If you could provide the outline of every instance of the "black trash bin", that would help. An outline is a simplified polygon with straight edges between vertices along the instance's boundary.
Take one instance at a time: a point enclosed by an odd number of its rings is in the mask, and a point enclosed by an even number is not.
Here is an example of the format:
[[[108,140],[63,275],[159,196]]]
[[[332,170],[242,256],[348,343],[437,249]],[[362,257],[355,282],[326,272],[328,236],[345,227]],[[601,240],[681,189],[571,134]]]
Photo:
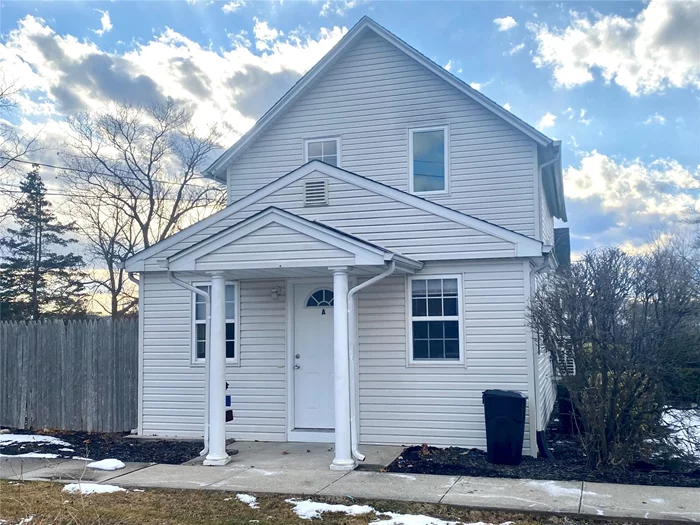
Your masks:
[[[487,460],[491,463],[514,465],[520,464],[522,460],[522,454],[527,396],[519,392],[499,390],[485,390],[482,398],[484,406],[487,438]]]

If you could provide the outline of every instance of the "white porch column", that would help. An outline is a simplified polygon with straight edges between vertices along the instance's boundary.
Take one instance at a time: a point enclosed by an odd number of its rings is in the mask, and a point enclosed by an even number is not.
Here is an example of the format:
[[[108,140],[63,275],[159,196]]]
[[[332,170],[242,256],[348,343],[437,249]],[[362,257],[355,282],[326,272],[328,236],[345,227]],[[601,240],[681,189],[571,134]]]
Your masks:
[[[211,325],[210,334],[209,355],[205,358],[211,360],[209,364],[210,413],[209,451],[204,461],[204,465],[220,466],[229,463],[230,459],[226,451],[225,406],[226,376],[226,350],[225,346],[226,334],[225,289],[225,277],[221,274],[214,274],[211,278],[211,287],[210,300],[211,304],[210,321]]]
[[[349,386],[350,382],[349,367],[348,332],[348,269],[344,267],[330,268],[333,273],[334,311],[334,377],[335,443],[335,458],[330,466],[330,470],[351,470],[356,466],[351,453],[350,406],[350,395]]]

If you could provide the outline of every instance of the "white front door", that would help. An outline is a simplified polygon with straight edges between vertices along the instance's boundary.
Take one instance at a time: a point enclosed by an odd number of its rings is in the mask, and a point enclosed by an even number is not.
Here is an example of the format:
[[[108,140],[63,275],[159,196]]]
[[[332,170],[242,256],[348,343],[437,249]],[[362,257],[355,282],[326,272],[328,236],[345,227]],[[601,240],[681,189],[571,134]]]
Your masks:
[[[332,285],[312,284],[294,284],[294,353],[293,357],[294,375],[294,428],[299,429],[334,429],[334,375],[333,342],[333,298]]]

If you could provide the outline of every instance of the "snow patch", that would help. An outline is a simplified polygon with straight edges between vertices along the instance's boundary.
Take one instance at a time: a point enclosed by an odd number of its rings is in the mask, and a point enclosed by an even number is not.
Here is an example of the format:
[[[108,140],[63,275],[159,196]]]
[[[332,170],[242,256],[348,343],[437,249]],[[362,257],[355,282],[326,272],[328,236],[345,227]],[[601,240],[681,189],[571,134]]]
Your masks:
[[[331,504],[316,502],[309,500],[286,499],[286,502],[294,505],[294,511],[300,518],[310,520],[316,518],[322,518],[322,514],[326,512],[337,513],[343,513],[347,515],[360,515],[374,513],[378,516],[376,520],[370,522],[370,525],[493,525],[484,522],[466,523],[451,521],[446,521],[441,519],[423,515],[402,514],[389,512],[380,512],[368,505],[353,505]],[[501,525],[513,525],[513,522],[507,522]]]
[[[353,505],[349,506],[340,504],[330,504],[305,500],[287,499],[286,502],[294,505],[293,511],[301,518],[310,520],[316,518],[321,518],[321,515],[326,512],[341,513],[349,515],[358,515],[371,513],[375,511],[371,506],[365,505]]]
[[[60,451],[67,452],[74,452],[74,449],[70,448],[67,448],[63,447],[65,448],[61,448],[57,449]]]
[[[58,458],[57,454],[46,453],[42,453],[28,452],[30,453],[14,454],[16,455],[10,454],[0,454],[0,457],[13,457],[30,458],[53,459]]]
[[[403,514],[388,512],[384,512],[379,514],[382,516],[389,516],[389,518],[371,522],[372,525],[462,525],[463,522],[448,521],[423,515],[417,515]],[[464,524],[463,525],[491,525],[479,521],[478,523]]]
[[[27,434],[0,434],[0,447],[4,446],[13,445],[20,443],[33,443],[41,445],[49,444],[69,447],[73,445],[54,437],[50,436]]]
[[[80,493],[85,495],[92,494],[98,494],[122,492],[126,492],[126,489],[113,485],[104,485],[92,483],[72,483],[67,485],[63,488],[63,492],[72,493]]]
[[[237,494],[236,496],[238,500],[248,505],[250,508],[255,509],[259,508],[256,497],[251,495],[245,494]]]
[[[75,460],[86,461],[94,461],[90,458],[87,458],[75,456],[74,455],[71,459]]]
[[[672,433],[670,441],[689,456],[694,456],[700,460],[700,408],[687,410],[671,409],[666,411],[663,416],[663,421],[668,427]]]
[[[87,468],[108,471],[112,471],[124,468],[126,466],[121,460],[111,458],[98,461],[87,464]]]
[[[664,499],[660,498],[650,498],[649,501],[653,503],[659,504],[663,504],[666,503]]]

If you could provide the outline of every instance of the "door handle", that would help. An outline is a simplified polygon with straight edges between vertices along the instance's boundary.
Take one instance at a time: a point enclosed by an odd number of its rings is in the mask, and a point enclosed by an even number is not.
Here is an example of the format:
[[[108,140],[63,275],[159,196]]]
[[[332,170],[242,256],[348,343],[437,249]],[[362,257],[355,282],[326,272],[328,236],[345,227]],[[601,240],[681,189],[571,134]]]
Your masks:
[[[301,365],[297,364],[293,367],[296,369],[300,369],[300,366]]]

